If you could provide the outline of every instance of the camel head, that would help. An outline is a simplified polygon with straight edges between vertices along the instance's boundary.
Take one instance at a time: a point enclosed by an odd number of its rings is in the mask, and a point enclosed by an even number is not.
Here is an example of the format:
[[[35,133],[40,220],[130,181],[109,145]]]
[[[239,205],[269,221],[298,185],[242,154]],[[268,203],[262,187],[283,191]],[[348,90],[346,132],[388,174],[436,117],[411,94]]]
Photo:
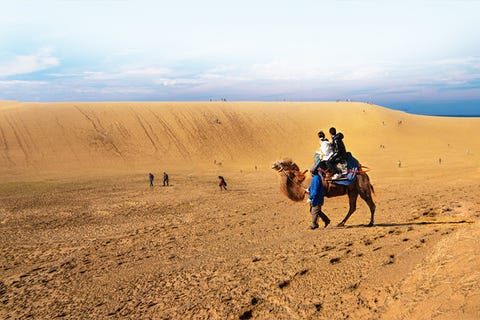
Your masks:
[[[279,173],[280,181],[280,189],[283,194],[293,201],[302,201],[305,196],[305,187],[303,186],[303,182],[306,178],[305,173],[307,172],[301,172],[298,166],[290,159],[286,158],[286,159],[277,160],[272,166],[272,168]]]
[[[298,166],[294,163],[292,159],[286,158],[285,159],[281,159],[276,161],[272,164],[272,169],[276,170],[277,172],[290,171],[300,171]]]

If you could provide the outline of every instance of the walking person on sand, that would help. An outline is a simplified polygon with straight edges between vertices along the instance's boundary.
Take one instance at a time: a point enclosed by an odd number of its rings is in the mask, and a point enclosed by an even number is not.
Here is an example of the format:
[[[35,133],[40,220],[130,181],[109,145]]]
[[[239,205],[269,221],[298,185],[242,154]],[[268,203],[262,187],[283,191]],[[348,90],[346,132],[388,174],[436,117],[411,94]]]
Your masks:
[[[163,186],[169,186],[169,177],[167,173],[165,171],[163,174]]]
[[[308,187],[309,198],[307,201],[310,205],[310,211],[312,215],[312,224],[309,228],[312,230],[319,228],[318,221],[319,216],[323,220],[325,229],[330,223],[330,220],[326,214],[322,210],[322,206],[324,202],[324,191],[322,181],[322,177],[318,173],[318,166],[313,166],[310,170],[312,177],[311,184],[309,188]]]
[[[154,175],[151,173],[148,174],[149,177],[150,187],[153,187]]]
[[[219,184],[220,191],[222,191],[222,187],[224,190],[227,190],[226,185],[227,187],[227,184],[223,176],[218,176],[219,182],[218,186]]]

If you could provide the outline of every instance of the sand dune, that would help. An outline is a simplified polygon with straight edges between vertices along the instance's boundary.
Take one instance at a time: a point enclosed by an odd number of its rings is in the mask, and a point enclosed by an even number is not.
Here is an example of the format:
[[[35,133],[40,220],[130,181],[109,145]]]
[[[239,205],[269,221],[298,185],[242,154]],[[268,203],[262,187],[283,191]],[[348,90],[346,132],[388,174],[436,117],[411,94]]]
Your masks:
[[[2,167],[6,172],[16,169],[70,169],[74,170],[115,168],[128,169],[152,164],[201,165],[210,164],[216,161],[229,165],[264,163],[275,157],[289,153],[292,148],[297,152],[301,150],[301,138],[308,131],[300,126],[297,119],[290,117],[289,110],[296,110],[293,105],[244,103],[107,103],[71,104],[10,104],[1,109]],[[268,121],[274,115],[275,121]],[[275,141],[282,141],[281,146]]]
[[[25,103],[0,100],[0,318],[30,318],[235,319],[476,319],[480,318],[480,282],[478,244],[480,208],[480,138],[480,118],[454,118],[419,116],[364,103],[224,102],[166,103]],[[368,207],[361,202],[345,228],[334,227],[347,213],[347,197],[326,199],[324,210],[334,222],[327,229],[310,231],[308,206],[290,201],[279,193],[277,177],[269,165],[281,157],[291,157],[304,169],[309,167],[318,144],[317,132],[334,126],[345,134],[345,146],[368,167],[377,202],[376,225],[368,229]],[[170,172],[171,186],[164,188],[158,180],[164,170]],[[226,176],[229,191],[218,191],[216,176]],[[149,187],[146,172],[156,173],[155,187]]]
[[[280,157],[291,156],[302,163],[308,163],[317,145],[316,133],[322,129],[326,131],[331,126],[335,126],[345,134],[347,147],[366,163],[375,163],[377,167],[388,167],[402,159],[410,167],[433,165],[439,158],[452,164],[465,165],[465,153],[478,154],[480,139],[471,139],[478,126],[478,119],[460,119],[418,116],[367,104],[355,103],[233,103],[226,102],[185,103],[28,103],[0,102],[0,157],[1,175],[17,172],[65,171],[70,170],[77,172],[89,169],[141,169],[153,164],[167,167],[171,164],[203,167],[217,161],[227,166],[244,167],[263,166]]]

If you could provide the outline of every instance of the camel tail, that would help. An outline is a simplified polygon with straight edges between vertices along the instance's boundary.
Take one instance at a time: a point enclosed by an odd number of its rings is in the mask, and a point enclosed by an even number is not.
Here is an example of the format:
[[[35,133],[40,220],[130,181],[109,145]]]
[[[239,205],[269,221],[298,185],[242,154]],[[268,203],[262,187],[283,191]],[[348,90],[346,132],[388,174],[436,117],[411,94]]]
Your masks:
[[[368,174],[364,173],[361,173],[362,176],[366,177],[368,185],[368,187],[372,193],[373,194],[375,194],[375,191],[373,185],[372,185],[369,177]],[[362,166],[362,170],[364,168],[366,168]]]
[[[368,180],[368,182],[371,193],[372,201],[376,196],[375,191],[373,185],[372,185],[368,176],[367,174]]]
[[[365,177],[366,175],[368,181],[369,187],[372,193],[375,194],[375,191],[373,186],[370,181],[370,179],[368,175],[369,174],[365,174]]]

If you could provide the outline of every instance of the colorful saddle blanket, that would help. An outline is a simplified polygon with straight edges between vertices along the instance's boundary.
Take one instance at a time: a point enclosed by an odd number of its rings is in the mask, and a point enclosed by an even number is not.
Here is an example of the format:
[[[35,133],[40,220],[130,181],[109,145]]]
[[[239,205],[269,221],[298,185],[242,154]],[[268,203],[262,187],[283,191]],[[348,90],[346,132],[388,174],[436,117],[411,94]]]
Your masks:
[[[354,158],[350,152],[347,152],[346,169],[346,173],[342,174],[341,178],[336,180],[332,180],[331,182],[335,184],[340,185],[348,186],[352,184],[355,178],[357,173],[358,173],[359,167],[358,161]]]

